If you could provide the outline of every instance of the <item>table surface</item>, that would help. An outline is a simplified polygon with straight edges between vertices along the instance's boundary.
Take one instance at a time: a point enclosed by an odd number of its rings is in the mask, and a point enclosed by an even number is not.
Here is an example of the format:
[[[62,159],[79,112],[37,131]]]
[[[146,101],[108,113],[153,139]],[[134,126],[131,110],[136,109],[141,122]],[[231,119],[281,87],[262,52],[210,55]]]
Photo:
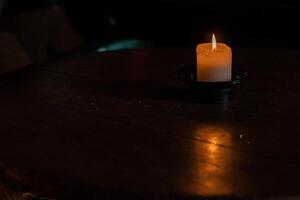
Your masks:
[[[300,98],[298,84],[300,77],[300,51],[294,51],[275,49],[234,49],[234,65],[238,71],[245,71],[250,75],[236,89],[234,97],[227,103],[204,102],[196,98],[187,86],[176,78],[175,73],[182,66],[194,64],[195,57],[193,49],[149,49],[75,55],[46,64],[26,68],[1,76],[0,81],[1,138],[0,143],[0,161],[2,169],[11,179],[31,191],[50,196],[65,198],[96,195],[103,197],[117,198],[127,196],[131,198],[150,197],[164,198],[172,196],[189,197],[231,197],[300,196],[300,153],[299,149],[300,143]]]

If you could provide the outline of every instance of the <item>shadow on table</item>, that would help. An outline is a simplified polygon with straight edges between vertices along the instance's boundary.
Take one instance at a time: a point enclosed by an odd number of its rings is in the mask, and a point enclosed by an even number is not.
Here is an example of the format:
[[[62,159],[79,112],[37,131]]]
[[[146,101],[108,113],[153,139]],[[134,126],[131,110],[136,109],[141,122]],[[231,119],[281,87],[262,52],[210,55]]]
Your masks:
[[[193,90],[184,85],[184,87],[180,84],[170,86],[158,83],[153,82],[141,81],[116,81],[112,82],[101,83],[97,84],[97,90],[101,90],[101,93],[108,95],[116,96],[121,96],[137,98],[143,98],[157,100],[164,100],[175,101],[196,103],[207,104],[225,104],[234,98],[235,94],[235,88],[229,91],[221,92],[216,92],[204,91],[202,92]]]
[[[159,91],[157,91],[157,96],[154,96],[154,98],[160,98],[170,100],[174,100],[178,101],[198,103],[205,104],[225,104],[229,102],[230,100],[234,98],[234,91],[214,92],[201,92],[195,91],[191,89],[171,88],[163,90]]]

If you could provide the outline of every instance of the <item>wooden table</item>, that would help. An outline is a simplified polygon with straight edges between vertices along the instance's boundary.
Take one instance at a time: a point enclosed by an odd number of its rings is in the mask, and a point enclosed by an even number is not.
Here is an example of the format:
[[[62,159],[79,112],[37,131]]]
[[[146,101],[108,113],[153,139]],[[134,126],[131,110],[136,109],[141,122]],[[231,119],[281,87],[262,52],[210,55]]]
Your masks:
[[[300,99],[298,83],[300,79],[300,51],[261,49],[235,49],[234,52],[236,69],[248,71],[249,76],[237,89],[234,97],[228,104],[205,103],[190,97],[189,88],[175,78],[175,72],[181,66],[194,64],[194,49],[151,49],[75,55],[46,64],[16,71],[2,76],[0,80],[1,139],[0,144],[0,161],[5,172],[11,179],[30,191],[61,199],[88,199],[92,197],[125,198],[170,198],[176,196],[189,198],[196,197],[236,197],[295,196],[300,195],[300,125]]]

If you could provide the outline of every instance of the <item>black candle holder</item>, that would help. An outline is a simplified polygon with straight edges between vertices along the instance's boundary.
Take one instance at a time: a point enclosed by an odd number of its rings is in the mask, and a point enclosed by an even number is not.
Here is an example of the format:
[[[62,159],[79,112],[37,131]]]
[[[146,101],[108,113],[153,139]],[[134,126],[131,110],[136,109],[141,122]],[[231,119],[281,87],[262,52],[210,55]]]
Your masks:
[[[183,67],[177,71],[177,78],[182,81],[189,85],[191,89],[203,92],[203,91],[211,93],[218,93],[227,92],[231,90],[235,87],[240,84],[241,80],[241,76],[237,73],[232,74],[232,80],[227,82],[207,82],[197,81],[196,72],[196,70],[192,67]]]
[[[190,93],[190,98],[204,103],[227,103],[233,96],[233,89],[234,89],[241,83],[242,77],[247,76],[247,73],[243,72],[244,73],[233,73],[232,78],[232,80],[227,82],[205,82],[197,81],[196,71],[196,67],[191,66],[187,66],[179,69],[176,74],[177,78],[187,84],[191,90]]]

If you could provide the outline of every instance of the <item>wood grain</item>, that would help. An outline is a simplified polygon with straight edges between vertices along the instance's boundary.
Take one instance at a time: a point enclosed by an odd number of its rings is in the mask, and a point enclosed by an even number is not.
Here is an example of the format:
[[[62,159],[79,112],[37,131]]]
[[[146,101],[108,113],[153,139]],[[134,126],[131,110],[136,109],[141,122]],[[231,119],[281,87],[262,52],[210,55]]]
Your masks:
[[[194,64],[194,51],[190,49],[148,49],[101,53],[92,53],[74,56],[4,76],[0,79],[0,108],[3,114],[0,118],[2,133],[0,157],[1,162],[19,169],[24,175],[23,183],[34,192],[69,199],[91,196],[116,198],[127,196],[131,198],[146,197],[150,198],[181,197],[212,197],[231,198],[295,196],[299,195],[300,174],[299,169],[300,160],[299,147],[300,143],[298,123],[300,119],[298,112],[300,107],[298,84],[300,73],[298,56],[300,52],[266,49],[234,49],[235,65],[238,69],[248,71],[249,77],[236,90],[234,98],[227,104],[204,103],[197,99],[190,98],[191,93],[185,85],[176,79],[175,72],[180,66]]]

